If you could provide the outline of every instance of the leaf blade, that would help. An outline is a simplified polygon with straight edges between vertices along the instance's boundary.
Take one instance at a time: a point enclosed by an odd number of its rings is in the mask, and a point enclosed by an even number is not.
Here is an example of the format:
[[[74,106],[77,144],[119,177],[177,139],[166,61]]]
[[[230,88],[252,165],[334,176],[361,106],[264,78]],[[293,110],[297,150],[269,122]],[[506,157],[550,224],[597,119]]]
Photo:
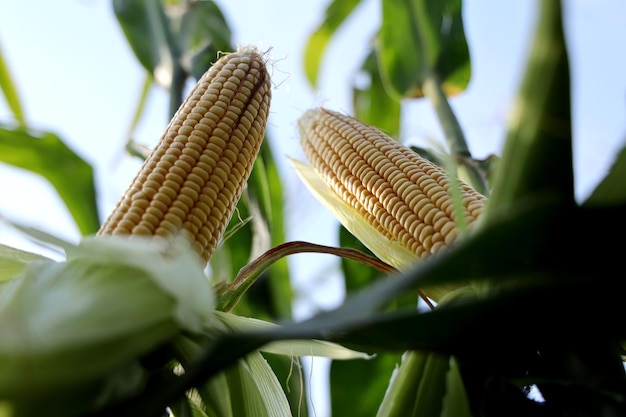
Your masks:
[[[307,79],[312,86],[316,86],[318,81],[319,70],[321,59],[331,38],[345,20],[354,10],[361,0],[333,0],[327,8],[325,14],[325,19],[310,37],[306,45],[304,55],[304,66]]]
[[[383,20],[378,39],[379,63],[382,78],[390,94],[398,98],[423,97],[422,84],[424,79],[435,73],[441,81],[444,91],[449,95],[459,93],[467,87],[471,74],[469,49],[464,33],[461,0],[447,0],[435,2],[424,0],[391,0],[382,2]]]
[[[50,182],[64,202],[80,231],[84,235],[96,234],[100,226],[93,169],[90,164],[85,161],[64,143],[60,137],[52,133],[46,132],[35,134],[19,129],[10,129],[0,126],[0,161],[19,168],[25,169],[42,176]]]

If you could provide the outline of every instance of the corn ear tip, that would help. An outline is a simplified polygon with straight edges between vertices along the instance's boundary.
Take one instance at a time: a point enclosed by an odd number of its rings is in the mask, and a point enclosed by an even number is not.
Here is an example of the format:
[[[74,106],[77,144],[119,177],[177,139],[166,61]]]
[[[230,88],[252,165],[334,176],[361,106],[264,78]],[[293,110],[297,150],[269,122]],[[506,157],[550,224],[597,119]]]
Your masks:
[[[301,143],[304,143],[307,139],[307,132],[310,131],[313,125],[321,112],[321,108],[313,108],[305,111],[300,117],[297,122],[298,129]]]
[[[271,46],[266,49],[262,51],[256,46],[252,44],[247,45],[237,45],[234,51],[217,51],[217,55],[216,59],[218,60],[225,56],[236,53],[244,55],[247,54],[253,56],[258,56],[266,67],[268,65],[271,63],[269,57],[270,52],[273,48]]]

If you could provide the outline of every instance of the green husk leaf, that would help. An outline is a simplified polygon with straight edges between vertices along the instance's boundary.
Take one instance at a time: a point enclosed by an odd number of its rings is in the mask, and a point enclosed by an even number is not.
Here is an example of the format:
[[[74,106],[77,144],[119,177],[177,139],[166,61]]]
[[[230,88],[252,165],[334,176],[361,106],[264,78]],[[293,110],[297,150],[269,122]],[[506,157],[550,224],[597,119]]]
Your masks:
[[[40,261],[49,261],[49,259],[41,255],[21,250],[5,245],[0,244],[0,282],[9,280],[23,271],[29,264]]]

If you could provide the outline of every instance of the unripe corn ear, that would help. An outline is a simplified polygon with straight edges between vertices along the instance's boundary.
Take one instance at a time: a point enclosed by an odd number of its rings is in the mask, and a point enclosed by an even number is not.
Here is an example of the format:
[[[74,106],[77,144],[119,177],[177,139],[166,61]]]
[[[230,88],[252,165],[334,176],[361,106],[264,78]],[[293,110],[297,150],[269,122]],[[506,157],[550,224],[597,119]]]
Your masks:
[[[302,148],[311,165],[330,189],[360,217],[391,243],[419,258],[427,257],[454,243],[459,233],[454,217],[454,205],[451,195],[451,183],[445,170],[422,157],[407,147],[376,129],[349,116],[321,108],[306,111],[298,123]],[[477,220],[484,206],[485,198],[465,183],[459,182],[465,223],[470,224]],[[406,255],[399,255],[401,261],[391,261],[392,265],[401,269],[405,268]],[[370,247],[376,254],[376,248]],[[367,241],[362,242],[368,247]]]
[[[182,235],[190,239],[194,248],[203,260],[207,263],[218,244],[247,182],[263,139],[269,114],[271,95],[271,84],[264,55],[251,46],[225,55],[215,62],[197,83],[172,119],[158,144],[145,161],[141,169],[108,218],[100,228],[98,235],[125,235],[170,237]]]

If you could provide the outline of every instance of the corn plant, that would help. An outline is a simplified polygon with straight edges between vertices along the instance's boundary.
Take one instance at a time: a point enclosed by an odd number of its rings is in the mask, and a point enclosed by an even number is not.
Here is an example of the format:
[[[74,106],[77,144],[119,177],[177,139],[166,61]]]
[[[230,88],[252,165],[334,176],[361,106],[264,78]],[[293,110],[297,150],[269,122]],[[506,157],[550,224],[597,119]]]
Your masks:
[[[146,71],[146,87],[155,82],[170,92],[170,123],[157,146],[146,153],[129,137],[127,148],[131,157],[144,159],[143,166],[104,222],[96,210],[92,171],[56,136],[28,126],[4,64],[0,60],[0,84],[17,123],[0,128],[1,161],[42,174],[55,186],[84,236],[76,246],[45,235],[49,244],[62,245],[66,260],[58,261],[0,245],[0,416],[161,416],[306,416],[306,378],[298,371],[300,356],[318,355],[333,358],[330,378],[332,415],[371,416],[617,416],[626,414],[626,378],[623,362],[622,299],[625,287],[619,275],[621,248],[616,238],[626,231],[625,149],[617,153],[612,169],[584,203],[574,200],[568,53],[563,33],[561,2],[541,1],[535,34],[501,158],[492,166],[473,158],[447,98],[468,86],[470,65],[459,1],[396,0],[382,2],[383,20],[376,44],[362,65],[373,79],[368,90],[356,90],[353,116],[322,108],[306,110],[297,122],[306,161],[290,160],[303,183],[341,221],[339,248],[283,239],[282,189],[265,131],[272,93],[264,52],[251,47],[232,49],[228,25],[215,2],[113,1],[114,9],[131,48]],[[291,320],[291,293],[285,257],[307,251],[340,256],[348,294],[341,306],[298,323]],[[430,99],[446,134],[448,153],[407,147],[398,142],[401,101]],[[326,18],[305,47],[305,71],[313,84],[326,42],[360,2],[333,0],[327,10]],[[272,237],[260,253],[253,250],[253,241],[266,229]],[[73,170],[58,170],[51,157],[72,162]],[[189,76],[197,82],[186,97],[182,87]],[[396,53],[407,37],[414,48]],[[260,286],[270,296],[258,297]]]

